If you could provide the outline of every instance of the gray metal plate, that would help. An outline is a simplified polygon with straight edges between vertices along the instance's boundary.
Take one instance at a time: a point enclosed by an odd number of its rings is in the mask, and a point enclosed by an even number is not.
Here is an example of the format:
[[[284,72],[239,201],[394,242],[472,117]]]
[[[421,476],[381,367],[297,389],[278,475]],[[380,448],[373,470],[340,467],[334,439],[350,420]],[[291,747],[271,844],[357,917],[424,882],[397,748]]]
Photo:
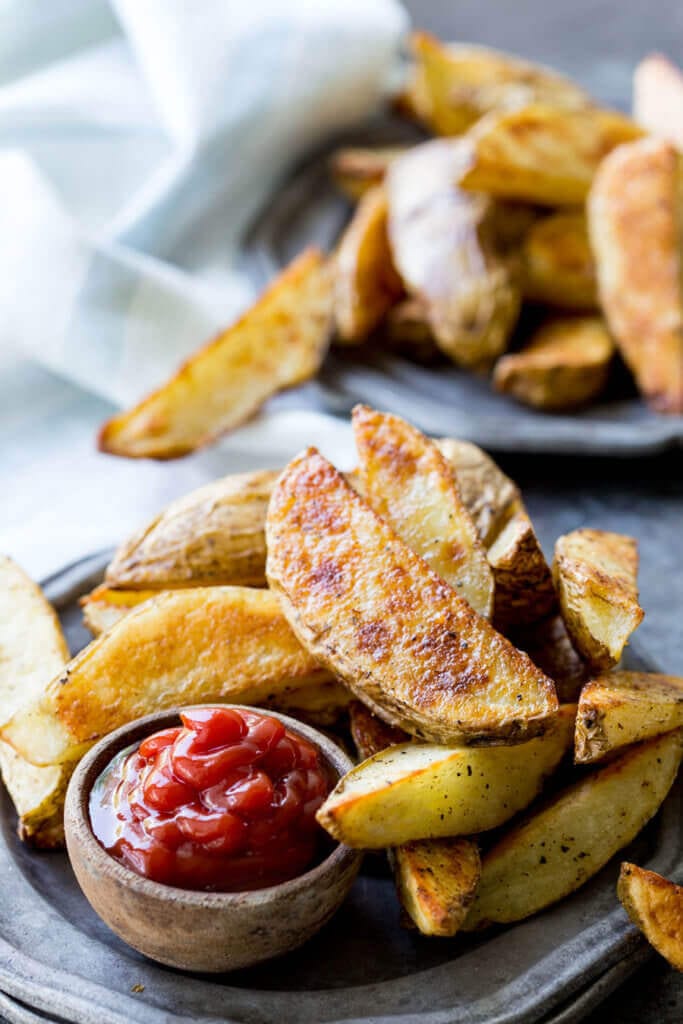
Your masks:
[[[381,858],[369,857],[346,905],[324,931],[301,950],[268,965],[222,977],[187,975],[148,962],[116,938],[89,908],[62,853],[35,853],[23,847],[14,835],[15,818],[5,793],[0,800],[0,875],[3,895],[0,904],[0,1014],[18,1024],[63,1020],[83,1024],[207,1024],[218,1021],[245,1024],[505,1024],[517,1022],[563,1024],[579,1020],[646,958],[648,949],[614,898],[619,857],[573,897],[527,922],[477,938],[427,939],[400,928],[393,888]],[[683,876],[683,799],[680,785],[667,799],[662,811],[624,855],[680,880]],[[73,566],[46,582],[47,595],[58,605],[73,651],[87,642],[76,599],[99,579],[107,557],[99,556]]]

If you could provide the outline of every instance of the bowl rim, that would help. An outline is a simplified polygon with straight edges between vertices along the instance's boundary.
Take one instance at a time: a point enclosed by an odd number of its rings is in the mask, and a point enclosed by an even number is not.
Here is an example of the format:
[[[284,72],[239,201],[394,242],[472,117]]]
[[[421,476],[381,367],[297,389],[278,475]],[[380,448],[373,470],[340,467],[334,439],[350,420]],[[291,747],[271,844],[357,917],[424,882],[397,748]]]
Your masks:
[[[303,873],[287,881],[260,889],[231,892],[219,892],[185,889],[151,880],[120,863],[105,850],[94,835],[89,814],[89,798],[95,781],[121,750],[138,742],[154,731],[172,726],[179,718],[180,713],[189,709],[225,707],[256,712],[277,718],[289,729],[313,743],[320,752],[338,780],[354,766],[352,760],[333,740],[313,727],[274,710],[220,701],[178,706],[137,718],[103,737],[81,758],[69,782],[65,802],[65,826],[68,854],[71,861],[70,844],[77,844],[80,848],[82,857],[95,868],[142,897],[203,909],[253,908],[265,906],[274,899],[294,896],[318,883],[332,872],[341,872],[361,857],[363,853],[338,842],[325,858]]]

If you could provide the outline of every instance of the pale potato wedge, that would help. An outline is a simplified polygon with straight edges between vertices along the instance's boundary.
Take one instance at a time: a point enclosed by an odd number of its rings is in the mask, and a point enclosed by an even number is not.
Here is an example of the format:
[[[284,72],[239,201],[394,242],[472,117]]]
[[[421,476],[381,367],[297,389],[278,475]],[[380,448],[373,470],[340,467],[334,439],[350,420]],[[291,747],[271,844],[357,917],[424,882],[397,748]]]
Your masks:
[[[512,627],[530,624],[548,615],[556,605],[557,601],[550,568],[547,563],[530,519],[523,504],[520,500],[488,549],[487,556],[492,569],[495,585],[495,595],[493,621],[497,628],[505,632]]]
[[[588,202],[589,228],[596,261],[600,299],[609,327],[626,362],[633,373],[640,391],[655,411],[674,414],[683,412],[683,273],[681,251],[683,166],[681,156],[671,144],[662,140],[647,138],[618,149],[603,161],[593,183]]]
[[[391,858],[397,890],[402,906],[422,934],[438,936],[453,936],[460,928],[466,917],[475,895],[481,872],[480,854],[476,843],[465,837],[415,840],[392,849]]]
[[[652,673],[628,672],[613,672],[589,681],[581,691],[577,714],[575,740],[575,759],[577,763],[587,763],[600,760],[615,750],[632,743],[644,740],[683,726],[683,678]]]
[[[482,616],[490,619],[493,609],[494,581],[485,550],[459,492],[451,466],[437,446],[418,430],[396,415],[378,412],[360,404],[353,409],[352,423],[358,456],[361,492],[375,512],[388,522],[402,540],[465,599]]]
[[[249,419],[270,396],[312,377],[318,370],[329,343],[332,308],[332,283],[330,270],[321,252],[312,248],[305,251],[283,271],[257,301],[237,322],[195,353],[164,385],[130,410],[113,417],[100,429],[99,450],[126,457],[167,459],[183,456],[205,445]]]
[[[596,269],[590,242],[586,217],[582,211],[560,211],[538,219],[532,224],[522,242],[520,253],[521,288],[525,298],[569,310],[592,311],[598,308]]]
[[[384,345],[397,354],[408,358],[415,362],[426,365],[432,364],[444,358],[435,341],[432,329],[428,321],[427,311],[423,302],[415,298],[408,298],[400,301],[390,308],[381,327],[381,335]]]
[[[561,613],[572,641],[579,652],[594,669],[606,670],[618,663],[629,637],[642,621],[644,613],[638,602],[637,576],[638,566],[637,542],[632,538],[607,531],[580,529],[560,537],[556,542],[553,566],[553,577],[559,598]]]
[[[117,590],[101,585],[80,599],[84,623],[95,638],[110,629],[133,609],[151,598],[159,595],[163,591],[157,590]]]
[[[403,286],[394,266],[387,233],[387,197],[383,187],[376,186],[363,195],[349,224],[343,233],[336,252],[334,271],[334,314],[337,344],[354,345],[363,342],[379,323],[390,308],[403,295]]]
[[[69,657],[68,647],[56,614],[37,585],[9,558],[0,555],[0,726],[41,693],[46,682],[62,669]],[[18,814],[18,834],[23,840],[43,849],[62,846],[64,841],[63,822],[64,794],[74,765],[44,768],[34,767],[4,743],[0,743],[0,774]]]
[[[507,262],[499,250],[497,241],[495,204],[486,196],[468,194],[456,185],[467,152],[460,141],[434,140],[415,147],[392,163],[385,179],[389,205],[388,231],[395,265],[409,294],[421,300],[438,347],[457,364],[476,368],[487,367],[505,348],[519,312],[520,295]]]
[[[516,485],[482,449],[472,443],[448,438],[440,438],[435,442],[453,468],[459,492],[476,526],[483,544],[489,550],[508,520],[518,511],[521,504],[521,495]]]
[[[510,633],[510,638],[515,645],[526,652],[540,669],[553,680],[561,703],[577,701],[583,686],[589,677],[589,669],[572,644],[562,617],[558,614],[552,615],[529,626],[517,629]]]
[[[335,151],[330,160],[330,172],[336,186],[352,201],[357,201],[369,190],[381,184],[390,163],[398,156],[404,153],[408,147],[398,146],[364,147],[344,147]]]
[[[628,862],[623,862],[621,868],[617,888],[618,897],[633,923],[641,930],[650,944],[676,971],[683,971],[683,888],[654,872],[646,870]]]
[[[489,113],[468,134],[469,155],[457,181],[462,188],[505,198],[552,206],[578,206],[586,199],[595,173],[602,159],[619,144],[638,138],[643,133],[635,123],[623,115],[594,107],[574,110],[563,110],[548,105],[534,104],[521,109]]]
[[[526,918],[574,892],[594,875],[623,847],[633,840],[658,809],[675,779],[681,759],[681,734],[674,732],[628,749],[616,760],[554,796],[546,805],[512,828],[483,857],[480,885],[463,927],[467,931],[495,923],[508,923]]]
[[[558,411],[577,408],[598,397],[606,387],[616,347],[601,317],[564,317],[550,320],[540,327],[521,351],[503,356],[496,364],[493,376],[494,389],[524,404],[538,409]]]
[[[371,757],[342,778],[318,812],[318,821],[333,837],[353,847],[370,849],[398,845],[412,840],[473,834],[497,827],[529,804],[572,745],[576,706],[563,706],[545,735],[512,746],[452,747],[412,743],[392,747]]]
[[[145,602],[83,650],[51,681],[46,681],[28,706],[23,706],[0,731],[0,736],[31,762],[39,765],[61,763],[80,755],[100,737],[142,715],[180,705],[218,701],[261,703],[304,686],[327,682],[331,677],[299,644],[282,616],[276,596],[266,590],[232,587],[204,587],[167,592]]]
[[[257,471],[226,476],[178,498],[118,548],[106,571],[105,582],[109,588],[128,590],[156,590],[199,585],[232,584],[247,586],[265,586],[265,545],[264,528],[267,505],[278,471]]]
[[[633,79],[633,117],[648,133],[669,141],[679,149],[683,150],[683,72],[662,54],[651,54],[640,62],[636,68]]]
[[[457,742],[465,738],[497,742],[518,741],[547,729],[556,715],[558,705],[553,684],[482,617],[405,544],[314,448],[292,460],[275,485],[267,516],[267,575],[271,588],[278,594],[283,612],[303,645],[384,719],[420,737],[437,742]]]
[[[513,109],[537,102],[543,102],[563,110],[571,110],[589,105],[591,99],[578,85],[549,69],[484,46],[444,44],[429,34],[421,32],[413,34],[411,41],[417,64],[417,77],[409,95],[417,96],[413,103],[414,113],[437,135],[456,135],[462,133],[490,110]]]

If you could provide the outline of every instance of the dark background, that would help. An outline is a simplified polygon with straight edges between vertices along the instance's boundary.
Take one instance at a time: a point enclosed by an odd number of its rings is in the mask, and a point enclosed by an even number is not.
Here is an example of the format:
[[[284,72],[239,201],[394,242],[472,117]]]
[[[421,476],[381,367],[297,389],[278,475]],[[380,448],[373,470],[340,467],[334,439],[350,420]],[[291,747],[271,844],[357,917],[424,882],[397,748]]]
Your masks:
[[[637,645],[662,671],[683,675],[683,455],[679,452],[662,458],[610,459],[525,456],[498,457],[498,461],[521,485],[546,551],[550,551],[558,534],[582,525],[627,532],[639,539],[641,558],[641,598],[647,616],[637,635]],[[601,101],[625,109],[630,108],[632,72],[639,59],[656,50],[683,64],[683,0],[535,0],[404,0],[416,28],[427,29],[447,40],[488,44],[552,66],[575,77]],[[675,974],[658,956],[588,1018],[589,1024],[656,1022],[660,1024],[680,1024],[683,1020],[683,976]]]

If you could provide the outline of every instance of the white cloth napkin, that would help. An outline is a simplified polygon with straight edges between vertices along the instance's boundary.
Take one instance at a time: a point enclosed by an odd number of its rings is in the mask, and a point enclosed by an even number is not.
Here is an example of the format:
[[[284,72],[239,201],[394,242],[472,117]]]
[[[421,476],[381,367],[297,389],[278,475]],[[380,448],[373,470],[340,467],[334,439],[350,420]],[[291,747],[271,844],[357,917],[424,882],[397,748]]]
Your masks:
[[[94,429],[114,405],[128,404],[162,381],[185,356],[236,315],[252,297],[252,285],[239,270],[239,241],[246,225],[289,168],[314,142],[373,113],[390,83],[407,17],[396,0],[113,0],[0,0],[0,548],[22,559],[33,573],[43,573],[96,545],[113,541],[173,495],[211,475],[244,467],[245,459],[274,465],[319,435],[347,437],[341,425],[293,412],[266,415],[213,452],[168,466],[124,463],[94,453]]]

